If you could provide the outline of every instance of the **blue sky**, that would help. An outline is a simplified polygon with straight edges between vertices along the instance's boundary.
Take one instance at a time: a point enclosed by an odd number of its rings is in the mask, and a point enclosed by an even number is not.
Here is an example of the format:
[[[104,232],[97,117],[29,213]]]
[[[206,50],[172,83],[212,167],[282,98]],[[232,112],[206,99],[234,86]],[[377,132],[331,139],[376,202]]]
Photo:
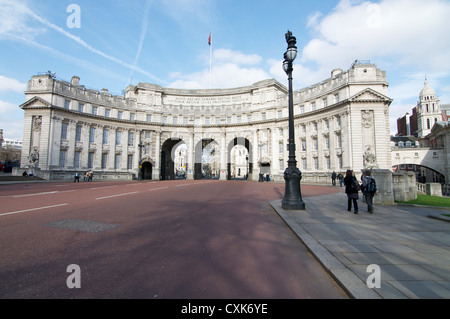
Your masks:
[[[248,85],[271,77],[287,85],[287,80],[281,66],[286,46],[284,35],[289,28],[298,39],[299,54],[294,66],[294,89],[300,89],[327,79],[334,68],[348,69],[354,60],[369,60],[388,73],[389,96],[394,99],[390,109],[391,133],[395,132],[395,120],[415,107],[426,76],[443,104],[450,104],[450,1],[438,0],[384,0],[380,1],[336,0],[305,1],[293,0],[143,0],[132,1],[115,0],[102,1],[65,0],[0,0],[0,125],[6,138],[22,138],[23,112],[18,106],[25,101],[24,91],[30,76],[50,70],[59,78],[68,81],[76,74],[87,88],[99,90],[106,88],[113,94],[121,95],[127,85],[148,82],[167,87],[195,89],[210,88],[208,35],[213,32],[213,88],[224,88]]]

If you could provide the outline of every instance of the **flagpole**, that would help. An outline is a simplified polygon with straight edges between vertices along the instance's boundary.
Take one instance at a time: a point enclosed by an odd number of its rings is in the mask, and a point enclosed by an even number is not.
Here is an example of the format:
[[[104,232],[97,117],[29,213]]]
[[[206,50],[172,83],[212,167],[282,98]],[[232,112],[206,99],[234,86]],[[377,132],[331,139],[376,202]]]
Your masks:
[[[210,89],[212,89],[212,33],[211,31],[209,40],[210,48]]]

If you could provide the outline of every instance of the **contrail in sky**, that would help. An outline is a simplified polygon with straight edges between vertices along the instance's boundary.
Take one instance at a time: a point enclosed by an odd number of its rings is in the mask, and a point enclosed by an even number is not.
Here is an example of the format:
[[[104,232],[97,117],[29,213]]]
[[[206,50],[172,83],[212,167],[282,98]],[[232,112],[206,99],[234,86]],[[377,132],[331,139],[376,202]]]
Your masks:
[[[132,84],[132,76],[137,66],[138,61],[140,57],[142,49],[148,29],[148,17],[154,0],[147,0],[143,17],[142,21],[140,38],[138,48],[134,62],[133,66],[131,69],[127,84]]]

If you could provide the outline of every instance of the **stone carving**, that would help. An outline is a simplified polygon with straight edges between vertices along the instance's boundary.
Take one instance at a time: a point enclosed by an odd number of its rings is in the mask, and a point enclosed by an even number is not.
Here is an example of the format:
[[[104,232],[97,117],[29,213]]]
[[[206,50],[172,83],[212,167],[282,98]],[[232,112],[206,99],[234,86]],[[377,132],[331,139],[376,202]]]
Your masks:
[[[368,128],[372,127],[373,123],[373,111],[362,111],[362,125],[364,128]]]
[[[372,146],[366,146],[365,149],[363,157],[364,159],[364,168],[372,168],[377,167],[376,158],[376,156],[374,150]]]

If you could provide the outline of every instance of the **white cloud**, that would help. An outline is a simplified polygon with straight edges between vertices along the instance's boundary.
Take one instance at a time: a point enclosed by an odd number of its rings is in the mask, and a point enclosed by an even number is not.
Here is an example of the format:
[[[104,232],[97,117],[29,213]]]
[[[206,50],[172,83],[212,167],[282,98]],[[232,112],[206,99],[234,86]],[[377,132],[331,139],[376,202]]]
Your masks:
[[[0,75],[0,93],[1,91],[5,92],[10,91],[21,93],[23,93],[26,89],[27,85],[15,79],[9,78],[2,75]]]
[[[8,102],[0,100],[0,114],[3,114],[0,117],[0,126],[3,130],[3,136],[6,138],[17,139],[21,139],[23,134],[23,111],[15,104]]]
[[[212,88],[230,88],[250,85],[258,81],[269,78],[270,76],[260,65],[263,59],[259,56],[254,54],[245,54],[241,52],[224,49],[218,49],[213,51],[212,84]],[[177,79],[168,85],[171,87],[185,89],[203,89],[210,88],[210,73],[209,68],[196,73],[184,75],[180,73],[172,73],[171,78]]]
[[[228,49],[218,49],[214,50],[213,57],[215,63],[231,63],[239,65],[256,65],[262,63],[262,57],[256,54],[245,54],[239,51],[235,51]]]
[[[397,63],[406,66],[416,66],[419,62],[422,67],[431,70],[437,70],[443,68],[450,71],[450,64],[446,63],[450,58],[450,39],[447,34],[450,29],[450,2],[439,0],[424,1],[420,0],[385,0],[378,3],[342,0],[331,14],[321,18],[317,13],[308,20],[309,27],[316,33],[313,40],[308,43],[304,49],[302,58],[303,62],[313,62],[321,66],[333,67],[347,65],[353,60],[358,59],[382,60],[384,58],[398,57]]]

